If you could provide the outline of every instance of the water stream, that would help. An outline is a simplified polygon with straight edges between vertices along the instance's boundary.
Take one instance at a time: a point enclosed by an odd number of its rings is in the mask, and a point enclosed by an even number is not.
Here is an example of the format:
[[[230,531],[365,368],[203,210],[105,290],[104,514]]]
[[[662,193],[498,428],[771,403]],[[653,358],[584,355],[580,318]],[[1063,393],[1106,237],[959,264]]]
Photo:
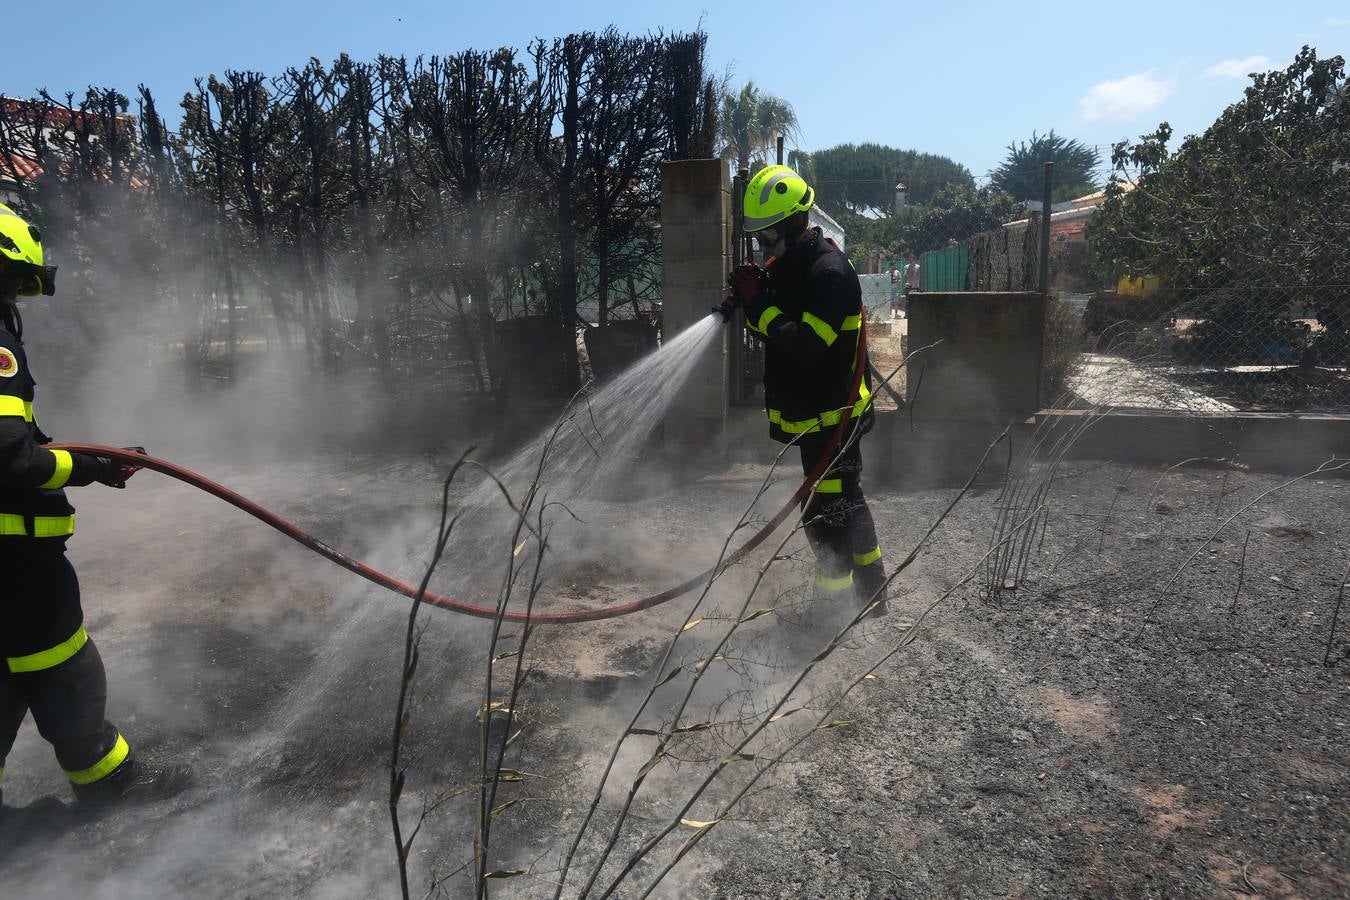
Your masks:
[[[581,504],[609,494],[618,479],[634,478],[654,429],[664,420],[703,355],[720,332],[721,321],[712,314],[665,341],[662,346],[574,403],[555,426],[545,428],[493,471],[518,503],[538,474],[540,493],[550,502]],[[369,752],[367,741],[384,745],[387,728],[385,699],[369,710],[372,689],[392,688],[407,610],[406,601],[352,587],[361,600],[346,608],[318,649],[304,676],[288,687],[265,727],[258,730],[252,748],[234,748],[235,768],[265,773],[278,762],[276,754],[291,741],[305,743],[336,706],[343,709],[352,737],[336,757],[330,750],[322,765],[341,769],[343,757],[357,758]],[[450,501],[459,519],[432,590],[454,590],[466,600],[492,606],[510,553],[517,520],[495,484],[485,478],[462,499]],[[419,669],[419,682],[445,687],[465,683],[466,668],[478,665],[489,622],[449,614],[423,615],[424,624],[436,626]],[[565,560],[583,526],[558,528],[550,537],[550,562]],[[400,577],[417,584],[427,560],[428,546],[408,546]],[[464,732],[465,723],[454,715],[451,722],[422,723],[432,731]],[[569,513],[552,506],[546,518],[573,526]],[[305,782],[292,802],[321,790],[321,784]],[[447,742],[424,735],[420,747],[445,747]]]
[[[610,496],[621,480],[641,477],[642,454],[657,426],[664,420],[705,351],[719,331],[720,319],[711,314],[668,340],[661,347],[588,394],[577,399],[556,425],[543,430],[504,462],[491,468],[517,504],[521,503],[537,474],[539,495],[550,503],[576,503]],[[511,550],[517,519],[496,485],[486,479],[452,510],[460,516],[449,551],[449,567],[456,569],[435,582],[461,588],[473,585],[495,590]],[[568,528],[557,530],[549,545],[562,554]],[[559,508],[546,515],[546,520],[562,526],[571,517]],[[483,569],[492,573],[485,582]]]

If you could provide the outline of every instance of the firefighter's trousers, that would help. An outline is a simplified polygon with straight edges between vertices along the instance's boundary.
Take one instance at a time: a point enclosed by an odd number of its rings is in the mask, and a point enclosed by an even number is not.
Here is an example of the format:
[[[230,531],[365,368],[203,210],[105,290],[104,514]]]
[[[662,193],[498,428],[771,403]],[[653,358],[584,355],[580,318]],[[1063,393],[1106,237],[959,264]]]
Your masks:
[[[0,775],[26,713],[31,712],[40,734],[53,746],[57,760],[73,784],[84,785],[100,781],[118,768],[129,756],[128,744],[105,718],[106,674],[98,650],[85,632],[77,577],[64,552],[52,549],[0,548],[0,617],[0,654],[5,659],[0,671]]]
[[[816,556],[815,592],[819,596],[828,596],[852,591],[861,602],[870,599],[885,580],[884,566],[873,519],[861,487],[862,464],[860,440],[856,440],[822,477],[803,509],[806,534]],[[809,474],[815,467],[831,436],[831,432],[804,434],[798,441],[804,474]]]

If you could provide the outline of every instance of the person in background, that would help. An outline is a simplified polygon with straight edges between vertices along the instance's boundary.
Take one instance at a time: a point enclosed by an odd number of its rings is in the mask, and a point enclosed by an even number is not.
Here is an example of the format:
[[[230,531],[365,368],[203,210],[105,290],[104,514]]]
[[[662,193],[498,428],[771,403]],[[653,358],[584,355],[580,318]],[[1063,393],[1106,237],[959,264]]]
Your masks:
[[[135,755],[119,730],[105,718],[106,674],[99,652],[86,630],[77,577],[65,551],[76,519],[63,489],[98,483],[120,489],[137,469],[101,457],[45,447],[50,441],[34,417],[34,381],[24,349],[17,298],[54,294],[55,267],[45,265],[40,232],[6,206],[0,205],[0,659],[0,777],[23,720],[30,711],[40,733],[52,746],[80,805],[141,801],[172,795],[191,783],[192,771],[185,765],[154,766]]]
[[[919,290],[921,283],[921,272],[917,254],[910,253],[903,274],[903,316],[908,319],[910,308],[909,294],[913,291]]]
[[[894,261],[890,265],[889,275],[890,279],[890,318],[894,319],[900,317],[901,311],[902,277]]]

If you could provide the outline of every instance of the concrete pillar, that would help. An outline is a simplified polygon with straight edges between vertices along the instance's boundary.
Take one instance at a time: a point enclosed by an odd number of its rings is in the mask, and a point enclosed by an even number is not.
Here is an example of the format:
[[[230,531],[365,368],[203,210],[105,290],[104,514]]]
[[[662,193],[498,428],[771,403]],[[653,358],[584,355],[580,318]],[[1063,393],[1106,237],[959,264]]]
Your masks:
[[[1043,295],[1032,292],[911,292],[907,344],[909,352],[930,348],[908,359],[906,383],[908,408],[884,422],[880,416],[870,440],[886,446],[890,465],[878,466],[883,483],[897,486],[929,483],[959,484],[972,474],[987,446],[1007,426],[1025,422],[1038,411],[1044,307]],[[985,480],[996,477],[1007,460],[1006,449],[992,454],[983,471]],[[1013,443],[1020,448],[1020,433]]]
[[[662,314],[664,335],[671,337],[707,316],[711,308],[721,302],[731,262],[730,180],[726,163],[717,159],[666,161],[662,166]],[[687,387],[676,401],[666,423],[666,441],[679,444],[703,444],[720,439],[726,420],[728,401],[727,343],[729,330],[725,328],[696,367]]]

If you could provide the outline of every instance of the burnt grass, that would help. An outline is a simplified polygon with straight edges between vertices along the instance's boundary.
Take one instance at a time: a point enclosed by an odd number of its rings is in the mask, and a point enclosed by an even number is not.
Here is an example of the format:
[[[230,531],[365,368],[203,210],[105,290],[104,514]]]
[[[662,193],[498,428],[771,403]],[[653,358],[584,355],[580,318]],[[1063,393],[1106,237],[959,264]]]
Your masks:
[[[924,639],[851,705],[855,727],[823,733],[772,810],[773,827],[746,828],[724,846],[716,893],[728,897],[1056,896],[1347,896],[1350,892],[1350,658],[1350,634],[1342,626],[1323,665],[1332,612],[1350,544],[1345,528],[1350,481],[1318,478],[1293,485],[1244,512],[1206,548],[1159,602],[1159,589],[1227,516],[1284,477],[1218,470],[1132,472],[1114,465],[1075,464],[1064,471],[1054,489],[1051,525],[1028,582],[992,602],[973,589],[943,609]],[[930,556],[968,556],[942,540]],[[1249,530],[1242,589],[1236,598],[1244,539]],[[1105,519],[1112,491],[1120,494],[1111,520]],[[1151,625],[1144,614],[1157,601]]]
[[[1206,544],[1222,520],[1290,476],[1191,465],[1166,472],[1107,463],[1065,462],[1050,495],[1050,524],[1021,585],[990,597],[979,575],[934,609],[913,643],[843,703],[849,725],[814,734],[677,868],[657,897],[1350,896],[1350,603],[1323,665],[1338,585],[1350,553],[1350,480],[1330,474],[1295,482],[1254,505]],[[125,491],[87,495],[76,550],[93,630],[110,666],[110,714],[148,753],[192,760],[202,782],[174,802],[91,820],[69,806],[58,772],[29,723],[7,765],[8,824],[0,860],[16,896],[139,896],[396,896],[386,808],[388,746],[406,602],[370,589],[209,500],[155,481],[123,519]],[[683,616],[681,602],[636,617],[537,632],[521,715],[529,730],[515,765],[531,775],[522,788],[504,784],[499,801],[521,798],[497,823],[498,864],[535,870],[495,886],[494,896],[551,896],[552,861],[590,796],[596,767]],[[388,545],[368,546],[372,527],[406,549],[427,541],[445,460],[337,455],[256,472],[209,466],[205,470],[358,554],[411,578],[419,567]],[[653,534],[652,548],[671,547],[669,568],[649,560],[587,561],[547,599],[570,605],[631,599],[673,583],[685,558],[711,559],[723,536],[708,524],[732,521],[768,468],[757,463],[674,482],[587,511],[601,547],[617,532]],[[475,766],[482,624],[432,611],[410,748],[409,812],[437,787],[465,781]],[[837,680],[884,647],[975,566],[988,546],[1001,494],[996,483],[969,495],[893,589],[889,610],[831,673]],[[952,486],[898,491],[868,486],[883,546],[891,563],[903,556],[956,493]],[[418,873],[462,863],[473,810],[466,799],[430,821],[413,854]],[[654,772],[649,792],[687,792],[698,764]],[[797,628],[787,615],[752,623],[765,640]],[[151,544],[138,537],[172,514],[175,540]],[[441,896],[463,896],[463,876],[442,886]],[[1197,549],[1200,554],[1164,593],[1163,585]],[[650,828],[662,815],[644,807],[637,828]]]

